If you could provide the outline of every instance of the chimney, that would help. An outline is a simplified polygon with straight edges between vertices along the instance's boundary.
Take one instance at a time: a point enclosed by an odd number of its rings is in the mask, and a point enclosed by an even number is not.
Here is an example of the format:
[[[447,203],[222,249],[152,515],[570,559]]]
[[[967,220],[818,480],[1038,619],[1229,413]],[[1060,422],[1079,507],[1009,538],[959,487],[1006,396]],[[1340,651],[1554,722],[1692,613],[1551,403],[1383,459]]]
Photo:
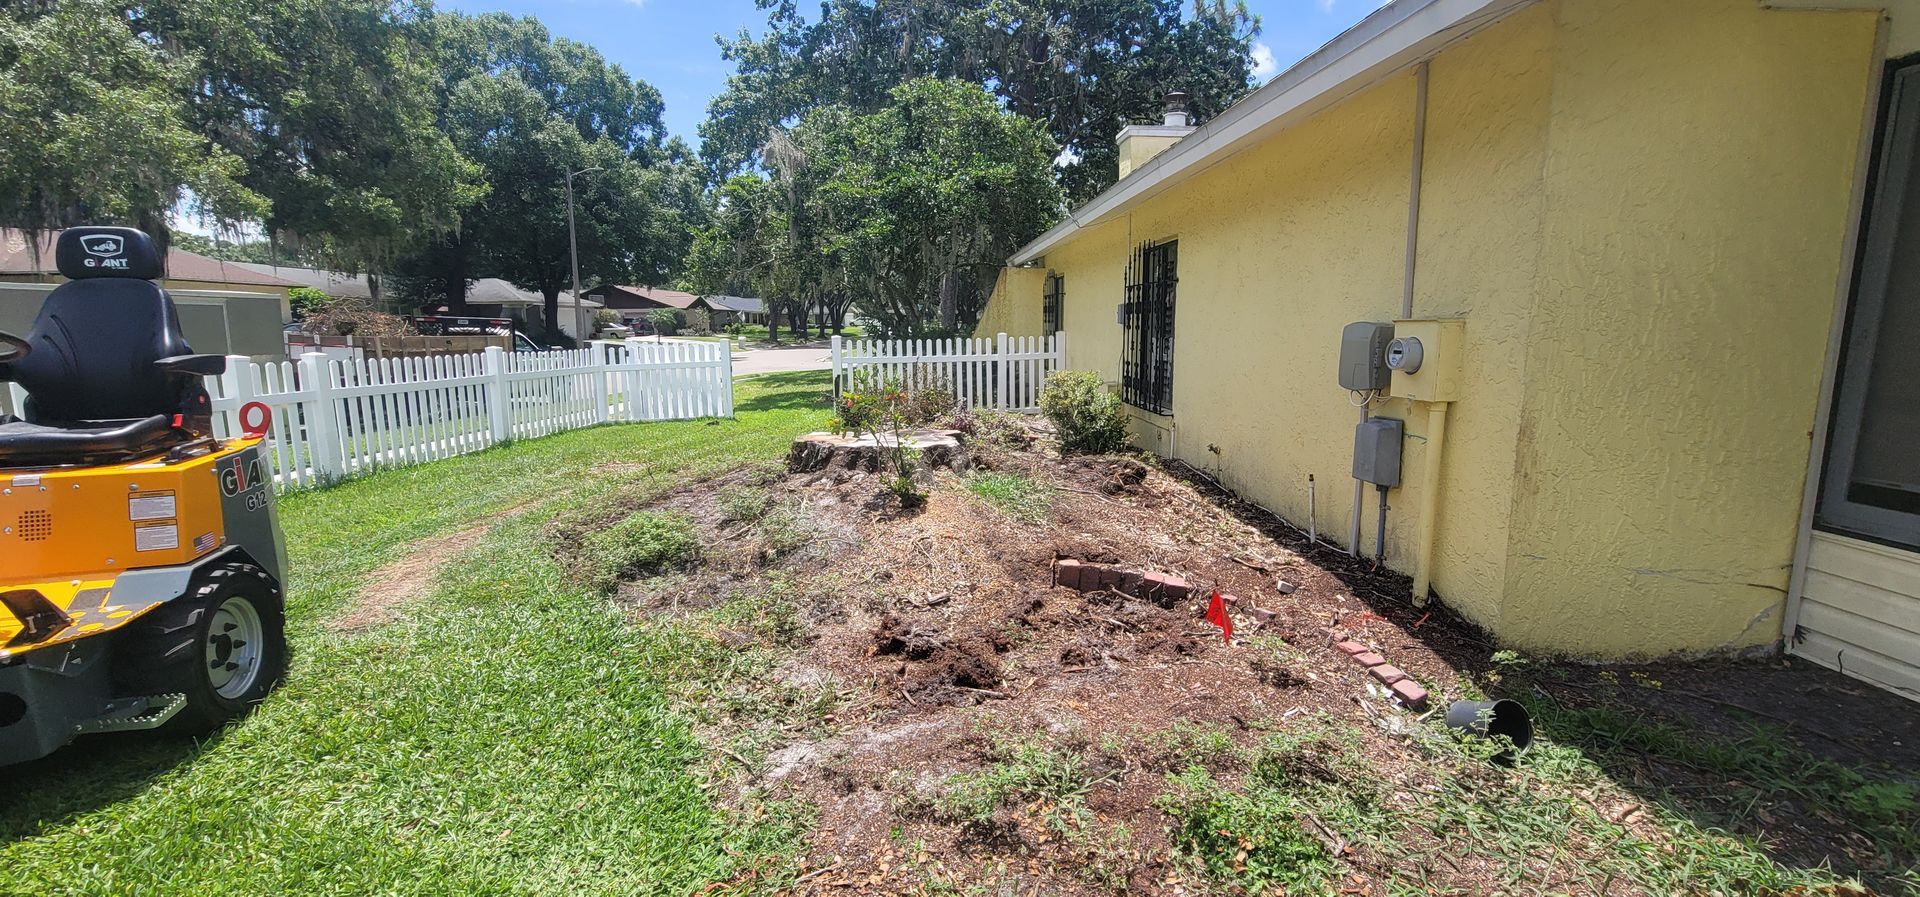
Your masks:
[[[1191,125],[1187,105],[1187,95],[1183,92],[1175,91],[1167,94],[1162,122],[1156,125],[1129,125],[1120,131],[1117,138],[1118,160],[1118,177],[1124,178],[1196,129]]]

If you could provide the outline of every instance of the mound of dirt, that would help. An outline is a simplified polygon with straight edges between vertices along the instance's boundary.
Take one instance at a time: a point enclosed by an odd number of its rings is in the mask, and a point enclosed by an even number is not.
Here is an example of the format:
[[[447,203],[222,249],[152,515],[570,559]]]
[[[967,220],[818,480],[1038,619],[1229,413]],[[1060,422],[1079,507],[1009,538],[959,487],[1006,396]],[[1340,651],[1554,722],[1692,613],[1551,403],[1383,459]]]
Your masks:
[[[1060,457],[1043,431],[1020,426],[1022,438],[978,440],[976,457],[1000,476],[1024,476],[1047,506],[1003,511],[951,471],[932,476],[926,507],[901,514],[879,474],[845,463],[797,473],[737,472],[645,503],[692,515],[711,549],[698,573],[632,583],[621,595],[650,614],[741,593],[763,597],[772,568],[807,630],[774,678],[779,686],[835,696],[832,708],[749,733],[717,726],[705,737],[766,759],[737,770],[721,792],[795,800],[815,813],[794,893],[1174,894],[1219,892],[1178,847],[1175,837],[1244,837],[1223,831],[1180,834],[1169,808],[1172,775],[1199,767],[1228,789],[1245,783],[1257,745],[1279,732],[1302,746],[1265,763],[1267,772],[1307,786],[1383,794],[1397,806],[1444,790],[1432,757],[1411,746],[1408,733],[1423,726],[1332,643],[1338,638],[1361,642],[1431,689],[1434,708],[1480,689],[1468,679],[1488,670],[1489,643],[1441,607],[1411,608],[1406,578],[1312,540],[1270,514],[1241,502],[1198,471],[1129,457]],[[1335,859],[1357,894],[1382,894],[1397,875],[1432,883],[1436,893],[1487,893],[1504,888],[1499,862],[1489,856],[1462,856],[1440,835],[1414,824],[1396,832],[1397,858],[1373,856],[1310,819],[1297,834]],[[1178,576],[1191,586],[1191,597],[1162,605],[1114,587],[1083,592],[1054,585],[1053,564],[1060,558]],[[760,490],[810,535],[796,549],[761,517],[746,519],[733,506],[742,486]],[[1204,600],[1214,590],[1236,596],[1234,643],[1203,618]],[[730,626],[714,638],[744,650],[757,636]],[[1541,891],[1579,891],[1578,881],[1552,871]]]
[[[1031,479],[1052,502],[1043,516],[1009,514],[966,490],[964,477],[942,471],[923,510],[901,515],[877,475],[857,463],[800,464],[784,477],[762,472],[761,488],[802,512],[808,526],[841,533],[831,550],[805,561],[775,561],[798,583],[808,631],[790,667],[843,689],[826,738],[778,746],[751,782],[814,806],[818,814],[803,892],[828,892],[857,881],[874,893],[909,892],[941,882],[1053,894],[1110,893],[1116,883],[1155,893],[1177,869],[1166,816],[1152,806],[1177,758],[1149,763],[1135,758],[1165,753],[1155,739],[1177,725],[1215,730],[1242,744],[1258,738],[1250,721],[1281,719],[1303,707],[1353,708],[1356,695],[1393,712],[1329,641],[1335,631],[1391,645],[1395,664],[1437,683],[1452,682],[1454,671],[1352,595],[1353,585],[1209,502],[1194,486],[1133,457],[1059,457],[1047,439],[1028,437],[980,445],[983,463]],[[1006,762],[1006,739],[1081,745],[1086,831],[1072,837],[1032,823],[1022,797],[983,811],[993,826],[951,810],[956,788]],[[749,550],[729,549],[728,540],[754,539],[752,524],[728,523],[719,498],[747,473],[685,488],[646,505],[691,513],[714,548],[698,576],[637,583],[622,595],[657,613],[668,594],[712,600],[755,584],[770,566]],[[1164,605],[1111,590],[1085,592],[1053,586],[1052,564],[1061,557],[1178,574],[1202,597],[1215,588],[1280,613],[1264,630],[1250,617],[1235,621],[1243,641],[1228,646],[1195,599]],[[898,855],[901,841],[920,844],[943,865],[938,874],[916,871]],[[1368,573],[1351,582],[1391,590],[1395,581]]]

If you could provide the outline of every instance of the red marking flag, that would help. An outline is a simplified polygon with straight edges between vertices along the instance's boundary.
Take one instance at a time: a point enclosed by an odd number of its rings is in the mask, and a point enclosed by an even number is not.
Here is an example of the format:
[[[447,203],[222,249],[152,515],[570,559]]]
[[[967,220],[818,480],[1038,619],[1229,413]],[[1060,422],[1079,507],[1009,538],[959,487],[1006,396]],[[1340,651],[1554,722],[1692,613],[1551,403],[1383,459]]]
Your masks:
[[[1223,639],[1226,643],[1231,644],[1233,628],[1226,604],[1218,590],[1214,590],[1211,596],[1205,619],[1222,630]]]

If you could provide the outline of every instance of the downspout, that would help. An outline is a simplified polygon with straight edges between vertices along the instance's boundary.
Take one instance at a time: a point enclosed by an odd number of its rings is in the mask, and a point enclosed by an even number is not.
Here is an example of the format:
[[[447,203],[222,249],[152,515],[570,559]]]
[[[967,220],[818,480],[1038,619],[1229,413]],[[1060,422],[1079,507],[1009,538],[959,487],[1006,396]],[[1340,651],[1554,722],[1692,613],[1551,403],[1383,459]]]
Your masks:
[[[1427,438],[1421,482],[1422,500],[1416,535],[1416,562],[1412,596],[1414,606],[1426,606],[1430,587],[1440,491],[1441,460],[1446,426],[1447,402],[1430,402],[1428,406]],[[1412,319],[1415,280],[1430,76],[1430,62],[1424,61],[1415,66],[1416,96],[1406,251],[1401,311],[1403,319]]]
[[[1448,402],[1431,402],[1428,407],[1428,424],[1427,443],[1422,478],[1423,497],[1417,533],[1418,551],[1413,587],[1413,601],[1416,606],[1426,606],[1430,586],[1439,494],[1441,450],[1444,443]]]

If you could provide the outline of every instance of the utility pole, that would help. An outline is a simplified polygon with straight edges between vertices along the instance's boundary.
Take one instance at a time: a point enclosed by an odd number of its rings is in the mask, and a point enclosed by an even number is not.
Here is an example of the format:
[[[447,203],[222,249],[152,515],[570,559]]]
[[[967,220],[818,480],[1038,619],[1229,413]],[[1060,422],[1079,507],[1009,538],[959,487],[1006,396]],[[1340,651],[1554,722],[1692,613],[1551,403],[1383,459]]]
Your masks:
[[[581,283],[579,270],[572,180],[579,175],[603,170],[596,166],[568,173],[566,180],[567,214],[571,265],[572,293],[575,306],[576,340],[582,348],[591,337],[586,320],[584,298],[581,294]],[[558,326],[557,319],[554,323],[557,330]]]

